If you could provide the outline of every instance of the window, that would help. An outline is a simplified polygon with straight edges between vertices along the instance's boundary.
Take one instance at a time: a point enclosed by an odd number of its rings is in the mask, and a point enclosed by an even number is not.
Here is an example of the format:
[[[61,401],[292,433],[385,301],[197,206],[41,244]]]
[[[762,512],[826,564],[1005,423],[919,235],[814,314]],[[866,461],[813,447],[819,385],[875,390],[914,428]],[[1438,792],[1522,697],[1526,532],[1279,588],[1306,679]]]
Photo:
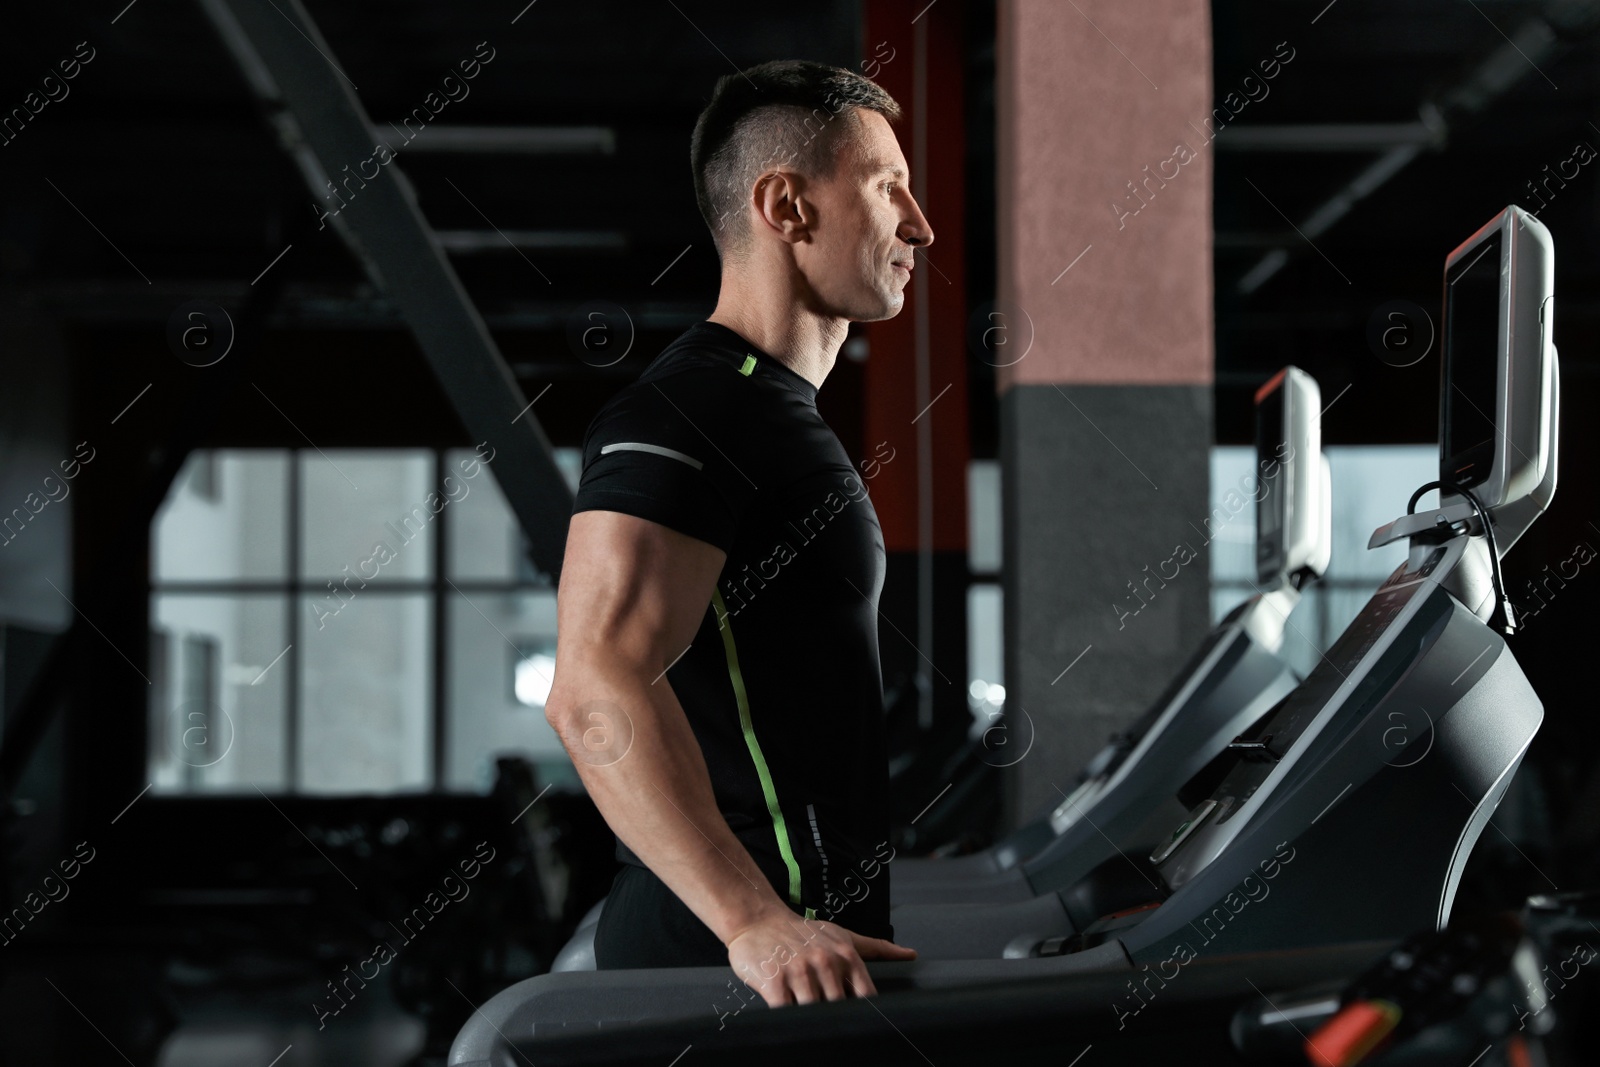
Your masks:
[[[555,593],[528,565],[521,532],[491,472],[472,450],[296,450],[197,451],[158,514],[152,530],[150,772],[158,790],[180,792],[252,789],[318,793],[488,789],[497,754],[517,753],[538,763],[546,780],[577,780],[541,709],[548,687],[528,672],[550,674],[555,638]],[[557,462],[575,485],[580,458],[575,450],[557,450]]]
[[[994,724],[1005,698],[1003,663],[1003,587],[1001,581],[1001,472],[998,460],[973,460],[968,466],[969,570],[972,576],[967,592],[968,664],[968,708],[975,720],[974,729],[980,733]]]
[[[1282,656],[1303,676],[1309,673],[1324,652],[1356,616],[1378,586],[1407,556],[1404,541],[1369,551],[1366,546],[1372,530],[1404,513],[1405,504],[1416,487],[1437,477],[1438,449],[1432,445],[1382,446],[1363,445],[1325,447],[1330,466],[1332,507],[1332,549],[1328,573],[1304,592],[1286,627]],[[1212,619],[1216,621],[1257,591],[1254,550],[1255,526],[1254,507],[1245,507],[1220,529],[1211,541]],[[1212,508],[1223,507],[1222,495],[1231,488],[1249,482],[1254,470],[1255,450],[1246,446],[1216,446],[1211,455]]]

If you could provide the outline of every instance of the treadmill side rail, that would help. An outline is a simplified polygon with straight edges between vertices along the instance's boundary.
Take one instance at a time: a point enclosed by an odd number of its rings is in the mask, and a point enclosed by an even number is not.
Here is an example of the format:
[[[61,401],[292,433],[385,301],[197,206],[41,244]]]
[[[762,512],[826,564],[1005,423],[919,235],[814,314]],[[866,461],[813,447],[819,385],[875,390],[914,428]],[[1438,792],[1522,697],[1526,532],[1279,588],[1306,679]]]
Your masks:
[[[504,1043],[651,1023],[680,1022],[699,1039],[710,1038],[744,1010],[766,1011],[765,1001],[727,967],[614,970],[534,976],[508,988],[481,1006],[458,1034],[448,1058],[449,1067],[499,1067]],[[979,983],[1079,975],[1103,975],[1108,985],[1119,985],[1134,970],[1120,941],[1110,941],[1092,950],[1072,955],[1016,960],[923,961],[867,964],[880,993],[912,990],[955,989]]]

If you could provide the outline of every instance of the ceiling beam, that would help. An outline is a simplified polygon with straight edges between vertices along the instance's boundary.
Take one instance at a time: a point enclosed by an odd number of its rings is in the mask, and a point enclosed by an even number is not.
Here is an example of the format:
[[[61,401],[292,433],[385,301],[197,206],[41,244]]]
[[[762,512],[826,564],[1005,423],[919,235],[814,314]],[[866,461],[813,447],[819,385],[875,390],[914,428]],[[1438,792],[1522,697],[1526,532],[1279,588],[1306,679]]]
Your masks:
[[[552,455],[549,440],[419,207],[414,190],[398,166],[390,162],[352,191],[337,211],[323,215],[377,287],[392,299],[471,438],[492,450],[490,466],[529,541],[533,565],[555,580],[559,578],[573,496]],[[273,126],[280,145],[292,156],[316,203],[325,203],[330,180],[372,155],[372,127],[351,81],[300,0],[198,0]]]
[[[1218,152],[1375,152],[1400,146],[1417,144],[1432,147],[1443,147],[1444,130],[1423,121],[1404,123],[1252,125],[1232,125],[1218,131],[1213,143]]]
[[[457,255],[468,255],[525,249],[540,250],[623,252],[629,248],[628,236],[624,231],[608,230],[585,231],[573,230],[438,230],[435,235],[444,251]]]
[[[404,146],[406,152],[485,154],[566,155],[614,155],[616,151],[616,133],[608,127],[455,126],[424,126],[410,135]],[[375,142],[393,139],[396,123],[369,125],[369,137]]]

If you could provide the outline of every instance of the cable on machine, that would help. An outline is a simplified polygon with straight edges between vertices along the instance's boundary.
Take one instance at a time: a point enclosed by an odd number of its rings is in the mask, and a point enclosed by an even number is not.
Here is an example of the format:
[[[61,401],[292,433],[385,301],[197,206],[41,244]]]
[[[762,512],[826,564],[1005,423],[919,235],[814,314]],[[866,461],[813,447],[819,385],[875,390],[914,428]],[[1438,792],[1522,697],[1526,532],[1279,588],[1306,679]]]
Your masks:
[[[1462,496],[1471,504],[1482,527],[1488,543],[1496,603],[1496,607],[1487,624],[1507,635],[1515,634],[1517,627],[1513,607],[1509,599],[1501,572],[1500,559],[1493,526],[1487,511],[1473,492],[1464,487],[1436,480],[1425,483],[1414,492],[1408,502],[1406,514],[1414,514],[1417,501],[1428,491],[1438,489],[1442,494],[1447,491]]]

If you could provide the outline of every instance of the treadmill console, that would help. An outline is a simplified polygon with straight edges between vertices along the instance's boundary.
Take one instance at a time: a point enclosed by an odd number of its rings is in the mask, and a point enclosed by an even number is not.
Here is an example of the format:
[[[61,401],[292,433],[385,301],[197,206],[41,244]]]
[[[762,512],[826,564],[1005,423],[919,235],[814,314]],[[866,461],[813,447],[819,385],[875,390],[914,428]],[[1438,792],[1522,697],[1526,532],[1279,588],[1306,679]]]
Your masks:
[[[1543,224],[1513,204],[1452,251],[1446,261],[1441,396],[1440,483],[1473,491],[1498,536],[1501,555],[1544,509],[1555,491],[1558,381],[1550,328],[1553,315],[1553,242]],[[1387,579],[1306,680],[1248,732],[1235,739],[1223,757],[1179,794],[1192,808],[1191,815],[1151,857],[1173,889],[1204,868],[1235,832],[1219,829],[1242,811],[1256,812],[1255,794],[1284,777],[1292,750],[1330,730],[1350,729],[1370,701],[1381,696],[1423,638],[1450,610],[1445,599],[1416,595],[1440,583],[1459,599],[1481,557],[1467,554],[1470,526],[1454,512],[1471,502],[1443,487],[1440,511],[1408,515],[1373,534],[1372,546],[1403,536],[1413,539],[1411,557]],[[1258,413],[1287,422],[1293,418],[1294,396],[1287,371],[1257,393]],[[1334,703],[1356,714],[1340,716],[1341,727],[1322,712]],[[1441,536],[1447,540],[1429,548],[1428,539]],[[1258,451],[1265,430],[1258,428]]]
[[[1558,384],[1553,336],[1554,298],[1554,256],[1552,235],[1538,219],[1512,204],[1448,255],[1444,275],[1440,412],[1440,482],[1472,491],[1485,510],[1495,513],[1495,534],[1503,555],[1550,501],[1555,488],[1558,421]],[[1464,499],[1445,490],[1439,504],[1443,509]]]
[[[1256,503],[1256,549],[1257,579],[1263,588],[1275,588],[1286,576],[1296,576],[1307,570],[1317,577],[1327,568],[1330,537],[1325,533],[1331,517],[1323,513],[1327,495],[1320,437],[1320,390],[1314,378],[1294,366],[1286,366],[1257,391],[1255,452],[1261,487]]]
[[[1497,344],[1502,344],[1506,311],[1502,289],[1504,237],[1497,228],[1447,266],[1445,282],[1445,323],[1443,341],[1445,387],[1442,391],[1440,479],[1467,488],[1477,487],[1488,479],[1493,468],[1495,437],[1494,413],[1498,412],[1501,393]]]

